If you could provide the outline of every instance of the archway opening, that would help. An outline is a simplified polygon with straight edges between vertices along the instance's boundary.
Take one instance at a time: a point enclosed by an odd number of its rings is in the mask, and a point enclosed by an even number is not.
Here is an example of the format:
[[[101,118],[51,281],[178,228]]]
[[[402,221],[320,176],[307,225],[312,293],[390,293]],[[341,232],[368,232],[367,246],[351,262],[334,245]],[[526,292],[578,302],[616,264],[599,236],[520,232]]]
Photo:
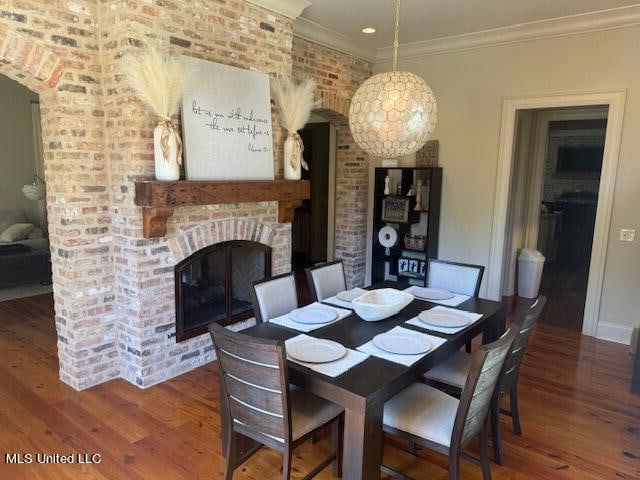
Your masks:
[[[3,153],[0,157],[0,248],[0,301],[22,298],[51,292],[51,259],[47,229],[46,202],[39,102],[38,94],[4,75],[0,75],[0,104],[4,105],[0,113],[0,143],[3,147]]]

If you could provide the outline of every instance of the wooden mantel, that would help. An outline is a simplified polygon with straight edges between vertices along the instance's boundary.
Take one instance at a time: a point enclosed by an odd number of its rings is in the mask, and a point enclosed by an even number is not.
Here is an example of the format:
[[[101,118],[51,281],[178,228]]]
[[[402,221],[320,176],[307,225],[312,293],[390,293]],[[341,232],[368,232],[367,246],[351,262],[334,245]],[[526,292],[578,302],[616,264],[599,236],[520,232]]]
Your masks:
[[[292,221],[294,209],[301,204],[302,200],[310,197],[310,183],[306,180],[293,181],[287,180],[245,180],[241,181],[140,181],[135,183],[135,204],[143,208],[143,229],[145,238],[161,237],[166,235],[166,221],[173,213],[175,207],[186,206],[273,201],[278,201],[278,222],[283,223]]]

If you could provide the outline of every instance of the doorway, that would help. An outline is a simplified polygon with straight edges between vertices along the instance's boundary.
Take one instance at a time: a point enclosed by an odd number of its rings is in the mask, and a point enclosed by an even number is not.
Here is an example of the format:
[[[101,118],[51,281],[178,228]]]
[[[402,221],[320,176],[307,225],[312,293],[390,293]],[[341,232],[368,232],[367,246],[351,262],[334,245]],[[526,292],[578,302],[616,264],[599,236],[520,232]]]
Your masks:
[[[563,312],[544,316],[542,320],[575,331],[581,331],[586,296],[606,131],[608,109],[604,105],[580,108],[529,109],[518,112],[510,209],[510,223],[508,235],[509,252],[505,259],[505,278],[503,282],[503,295],[510,296],[515,294],[517,254],[522,247],[538,249],[546,259],[539,293],[548,297],[548,312]]]
[[[19,83],[0,74],[0,104],[4,105],[0,118],[0,138],[4,146],[4,154],[0,158],[0,168],[3,172],[0,178],[0,301],[4,301],[52,292],[51,277],[51,256],[47,230],[46,202],[39,103],[39,96]]]
[[[302,169],[302,179],[310,181],[311,197],[303,201],[302,205],[295,210],[292,228],[292,269],[296,275],[296,281],[300,295],[299,301],[303,304],[310,302],[309,291],[304,270],[314,264],[334,260],[335,157],[336,139],[335,130],[327,120],[317,114],[313,114],[311,120],[300,132],[304,146],[303,156],[310,170]]]
[[[519,112],[529,110],[559,109],[570,107],[577,109],[599,106],[607,109],[607,119],[602,164],[597,201],[595,222],[588,274],[582,329],[583,334],[595,336],[598,331],[598,321],[603,284],[604,271],[615,185],[626,96],[624,91],[509,98],[504,99],[500,141],[491,248],[488,272],[488,296],[493,299],[500,299],[504,291],[508,290],[509,270],[508,266],[519,235],[522,242],[530,245],[533,237],[537,247],[540,204],[536,205],[535,215],[531,214],[533,203],[529,211],[515,208],[512,193],[523,190],[517,188],[518,181],[533,183],[539,177],[540,184],[536,190],[542,195],[542,177],[519,174],[516,158],[524,153],[516,148],[517,132],[521,128]],[[520,148],[534,148],[534,143],[519,143]],[[518,209],[521,215],[518,220]]]

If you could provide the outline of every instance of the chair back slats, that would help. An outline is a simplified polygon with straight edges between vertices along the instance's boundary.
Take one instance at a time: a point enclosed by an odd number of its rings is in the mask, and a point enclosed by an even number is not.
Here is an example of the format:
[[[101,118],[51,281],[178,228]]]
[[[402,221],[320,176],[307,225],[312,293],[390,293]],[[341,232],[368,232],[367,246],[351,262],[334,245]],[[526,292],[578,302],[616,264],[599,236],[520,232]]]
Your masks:
[[[474,265],[450,262],[433,259],[429,259],[427,274],[427,287],[444,289],[454,293],[465,295],[474,296],[478,295],[485,267]]]
[[[268,278],[254,283],[253,296],[254,312],[258,322],[265,322],[288,313],[292,310],[298,307],[297,291],[293,271],[286,274]]]
[[[270,413],[274,415],[283,417],[284,413],[282,409],[283,404],[282,395],[279,391],[272,390],[242,381],[231,375],[225,373],[225,381],[229,396],[245,402],[256,408]]]
[[[289,411],[289,395],[286,362],[283,342],[256,338],[229,330],[213,322],[209,327],[218,360],[217,364],[220,371],[222,394],[225,399],[231,422],[235,425],[242,424],[242,432],[261,442],[266,438],[277,439],[276,443],[288,441],[291,435],[291,427]]]
[[[247,383],[263,389],[281,391],[280,369],[249,361],[236,355],[232,355],[221,349],[218,355],[218,359],[225,373]]]
[[[511,330],[510,332],[491,344],[485,345],[474,352],[471,368],[461,395],[460,404],[455,421],[451,445],[457,445],[464,446],[468,440],[479,434],[487,415],[492,398],[495,393],[495,389],[503,370],[504,364],[515,336],[515,331]]]
[[[285,436],[285,428],[282,416],[277,416],[258,409],[234,397],[229,397],[230,415],[234,420],[254,429],[264,434],[284,440]]]
[[[501,383],[501,390],[504,392],[508,391],[517,381],[519,370],[536,323],[546,303],[546,297],[540,296],[534,304],[528,309],[521,313],[513,323],[511,329],[516,331],[516,335],[510,352],[506,360],[505,371]]]
[[[247,348],[246,340],[255,340],[254,338],[240,334],[236,337],[226,338],[220,338],[220,348],[230,355],[238,357],[246,361],[269,366],[275,369],[279,367],[277,363],[277,357],[274,357],[274,346],[269,344],[264,344],[253,342],[252,348]]]
[[[262,444],[270,447],[276,450],[282,450],[284,443],[281,438],[275,436],[271,436],[265,433],[259,432],[252,428],[249,428],[243,424],[236,421],[234,424],[234,430]]]
[[[306,269],[307,278],[316,301],[322,301],[337,294],[337,293],[347,289],[343,263],[342,260],[338,260],[317,265],[313,267]]]

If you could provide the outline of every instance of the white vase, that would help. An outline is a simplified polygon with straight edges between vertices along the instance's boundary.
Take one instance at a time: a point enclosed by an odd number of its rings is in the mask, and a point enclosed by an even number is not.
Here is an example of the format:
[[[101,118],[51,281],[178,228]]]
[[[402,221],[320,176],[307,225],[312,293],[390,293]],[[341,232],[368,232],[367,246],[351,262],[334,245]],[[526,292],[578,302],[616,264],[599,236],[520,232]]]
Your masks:
[[[294,135],[288,135],[284,143],[284,178],[288,180],[301,180],[301,158],[300,160],[301,152],[298,143],[294,137]],[[291,165],[293,160],[295,167]]]
[[[162,181],[174,181],[179,180],[180,176],[181,148],[181,143],[177,133],[174,128],[169,128],[165,122],[161,122],[154,128],[154,150],[155,172],[156,179]],[[162,147],[162,139],[163,133],[167,135],[167,152],[166,159]]]
[[[423,209],[422,203],[423,189],[423,183],[422,179],[417,181],[416,196],[416,204],[414,208],[415,211],[422,211]]]

